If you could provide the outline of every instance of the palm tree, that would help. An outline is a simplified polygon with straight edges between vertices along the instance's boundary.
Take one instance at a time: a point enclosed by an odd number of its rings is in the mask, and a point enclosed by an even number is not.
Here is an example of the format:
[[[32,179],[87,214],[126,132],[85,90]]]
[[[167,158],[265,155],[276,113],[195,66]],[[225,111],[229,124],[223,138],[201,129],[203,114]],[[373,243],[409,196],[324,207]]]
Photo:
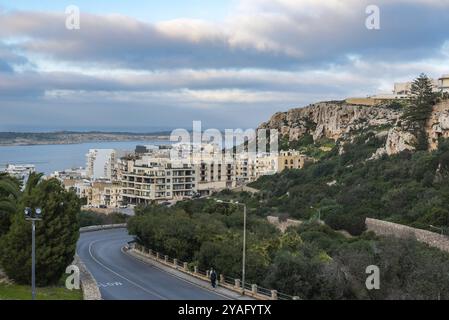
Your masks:
[[[30,195],[34,188],[37,187],[43,176],[43,174],[41,173],[34,173],[34,172],[30,174],[28,178],[25,186],[24,193],[26,195]]]

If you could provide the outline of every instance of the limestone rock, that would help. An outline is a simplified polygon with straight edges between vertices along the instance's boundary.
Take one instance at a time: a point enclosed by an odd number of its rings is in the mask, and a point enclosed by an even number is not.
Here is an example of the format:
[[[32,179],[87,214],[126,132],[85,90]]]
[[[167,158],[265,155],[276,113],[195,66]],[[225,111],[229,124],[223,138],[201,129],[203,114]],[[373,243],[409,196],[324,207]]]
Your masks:
[[[310,134],[315,141],[325,138],[332,139],[339,142],[341,155],[344,151],[343,147],[345,143],[352,142],[358,134],[371,130],[375,133],[377,137],[386,139],[386,144],[375,152],[370,159],[376,159],[385,154],[392,155],[407,150],[411,151],[415,150],[416,136],[401,127],[401,121],[402,111],[389,108],[388,103],[372,106],[351,104],[341,101],[335,102],[321,102],[302,108],[296,108],[288,111],[276,113],[268,122],[262,124],[259,128],[266,129],[277,129],[282,136],[287,136],[290,141],[296,141],[306,134]],[[426,131],[429,138],[429,149],[433,150],[438,148],[438,138],[449,138],[449,100],[435,105],[426,126]]]
[[[277,129],[281,135],[288,136],[291,142],[297,140],[306,134],[312,135],[315,141],[324,138],[336,140],[343,138],[358,130],[371,127],[388,126],[394,125],[400,117],[401,113],[383,106],[368,106],[347,104],[343,102],[320,102],[322,103],[313,104],[304,108],[298,108],[282,113],[277,113],[267,122],[262,124],[260,128],[269,129]]]
[[[388,155],[396,154],[406,150],[411,151],[415,151],[416,137],[409,132],[404,131],[400,128],[396,127],[389,131],[385,147],[385,150]]]
[[[437,149],[438,145],[438,138],[449,138],[449,101],[445,101],[434,106],[434,107],[431,115],[427,123],[426,127],[426,131],[428,135],[429,149],[433,150]]]

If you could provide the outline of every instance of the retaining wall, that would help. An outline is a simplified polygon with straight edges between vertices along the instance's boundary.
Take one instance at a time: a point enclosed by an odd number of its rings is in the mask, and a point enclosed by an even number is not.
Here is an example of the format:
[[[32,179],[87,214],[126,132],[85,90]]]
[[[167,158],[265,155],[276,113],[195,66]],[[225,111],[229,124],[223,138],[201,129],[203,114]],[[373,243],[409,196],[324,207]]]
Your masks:
[[[115,229],[126,228],[127,226],[127,224],[115,224],[113,225],[106,225],[92,226],[80,228],[80,233],[91,232],[110,229]]]
[[[84,300],[102,300],[102,296],[96,281],[95,280],[92,275],[88,270],[77,254],[75,257],[73,264],[77,266],[80,271],[80,276],[81,288],[83,295]]]
[[[366,220],[366,225],[368,230],[372,231],[378,235],[393,236],[401,238],[408,238],[412,237],[421,242],[444,251],[449,252],[449,237],[425,230],[419,229],[414,228],[403,225],[385,221],[368,218]]]

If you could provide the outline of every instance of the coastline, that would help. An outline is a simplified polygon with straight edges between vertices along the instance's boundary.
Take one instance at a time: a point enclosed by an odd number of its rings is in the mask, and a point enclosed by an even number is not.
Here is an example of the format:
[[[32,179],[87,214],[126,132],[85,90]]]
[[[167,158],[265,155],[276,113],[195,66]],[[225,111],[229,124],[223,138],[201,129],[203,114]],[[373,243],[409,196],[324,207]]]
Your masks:
[[[2,137],[0,132],[0,147],[25,146],[59,145],[72,145],[88,143],[98,143],[119,142],[142,141],[169,141],[170,137],[169,135],[161,134],[130,134],[124,134],[116,133],[118,134],[107,133],[103,134],[81,133],[72,134],[48,133],[45,134],[46,138],[39,138],[40,134],[30,134],[30,138],[19,137],[24,134],[13,135],[11,138]]]

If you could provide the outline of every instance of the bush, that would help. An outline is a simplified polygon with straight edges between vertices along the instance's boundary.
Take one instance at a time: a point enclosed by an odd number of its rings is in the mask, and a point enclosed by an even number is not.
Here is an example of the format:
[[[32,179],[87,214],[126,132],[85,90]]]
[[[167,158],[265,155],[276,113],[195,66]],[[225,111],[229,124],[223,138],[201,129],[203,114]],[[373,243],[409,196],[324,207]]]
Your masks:
[[[108,214],[99,213],[91,211],[81,211],[79,214],[80,227],[83,227],[100,225],[119,224],[126,223],[129,217],[128,215],[117,212],[112,213]]]
[[[352,214],[338,214],[334,215],[328,215],[325,219],[326,224],[335,230],[345,230],[351,234],[351,235],[356,236],[360,235],[366,230],[365,217],[350,215]]]

